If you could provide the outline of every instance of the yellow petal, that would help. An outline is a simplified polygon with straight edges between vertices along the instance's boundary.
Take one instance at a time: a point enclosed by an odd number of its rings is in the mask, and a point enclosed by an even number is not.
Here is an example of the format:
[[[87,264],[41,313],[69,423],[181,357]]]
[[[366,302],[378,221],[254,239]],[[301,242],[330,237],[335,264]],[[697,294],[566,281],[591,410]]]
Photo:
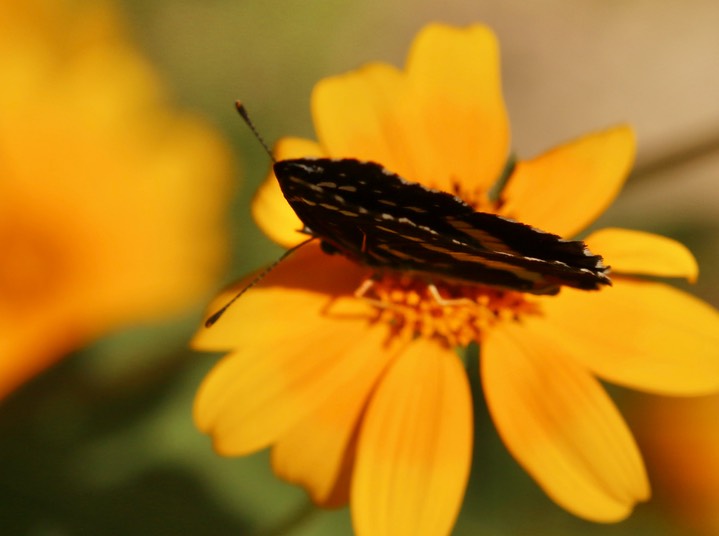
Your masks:
[[[632,130],[627,126],[619,126],[603,131],[588,135],[560,146],[533,159],[520,161],[501,194],[503,204],[499,212],[503,215],[565,237],[572,237],[596,219],[611,203],[620,190],[630,170],[635,154],[635,142]]]
[[[510,452],[553,500],[572,513],[589,520],[607,522],[621,520],[627,516],[636,502],[646,500],[649,495],[648,483],[639,451],[624,421],[600,384],[560,346],[537,330],[529,330],[517,323],[494,328],[483,344],[481,368],[483,385],[489,409],[499,433]]]
[[[472,435],[471,395],[464,368],[455,354],[438,346],[431,340],[419,339],[412,342],[393,364],[381,382],[369,405],[359,436],[356,466],[351,488],[351,505],[354,527],[359,536],[441,535],[450,533],[461,504],[470,468]]]
[[[306,321],[306,312],[297,310],[295,322],[304,325],[305,331],[292,330],[288,333],[279,332],[260,341],[250,341],[240,349],[221,360],[204,380],[197,395],[195,407],[195,420],[199,428],[212,436],[215,449],[222,455],[243,455],[263,448],[274,442],[325,404],[330,404],[338,390],[345,388],[357,379],[369,374],[375,368],[367,363],[367,347],[357,343],[369,335],[370,329],[367,323],[355,321],[323,318]],[[272,317],[266,317],[268,323],[272,323]]]
[[[614,383],[661,394],[686,395],[708,394],[719,390],[719,313],[708,304],[684,292],[660,283],[634,281],[616,277],[613,287],[596,292],[584,292],[565,288],[559,296],[543,302],[544,319],[527,319],[533,323],[541,323],[544,330],[551,331],[564,348],[600,376]]]
[[[499,176],[507,156],[509,140],[508,120],[501,93],[498,48],[495,37],[489,29],[480,25],[459,29],[436,24],[428,26],[417,36],[409,55],[405,74],[386,64],[374,63],[344,75],[324,79],[315,86],[312,102],[313,117],[320,142],[332,157],[352,157],[376,162],[407,179],[452,192],[456,186],[469,194],[486,191]]]
[[[306,240],[307,236],[298,232],[303,228],[303,224],[296,215],[284,197],[271,167],[269,174],[257,191],[252,203],[252,214],[256,223],[269,238],[281,245],[288,248]],[[312,157],[318,157],[323,156],[323,151],[317,143],[310,140],[298,138],[282,138],[276,145],[273,152],[277,161],[293,158]]]
[[[347,383],[337,385],[336,391],[329,402],[295,426],[278,440],[272,451],[272,461],[275,472],[287,481],[301,485],[308,490],[314,502],[325,507],[341,506],[347,502],[349,490],[349,477],[354,459],[354,443],[359,418],[379,377],[393,354],[384,345],[387,333],[382,329],[375,328],[353,343],[361,347],[357,352],[362,354],[362,369]]]
[[[400,72],[392,66],[373,62],[353,72],[323,79],[315,85],[311,104],[314,123],[318,138],[329,155],[336,158],[354,158],[377,162],[397,173],[403,173],[407,171],[402,162],[405,143],[402,122],[397,117],[397,105],[404,82]]]
[[[407,62],[409,93],[403,103],[411,139],[412,161],[417,175],[411,178],[446,191],[454,191],[453,186],[458,183],[464,191],[486,192],[499,177],[507,159],[509,146],[509,123],[501,91],[499,53],[496,37],[488,27],[479,24],[460,29],[433,23],[422,30],[413,43]]]
[[[686,278],[691,282],[695,282],[698,276],[698,265],[695,258],[686,246],[672,239],[659,235],[640,231],[612,228],[606,228],[593,233],[585,240],[591,251],[604,257],[605,264],[611,266],[613,273],[626,274],[639,274],[663,277],[681,277]]]
[[[235,352],[222,360],[205,378],[196,398],[195,419],[199,428],[213,437],[217,450],[224,454],[240,455],[268,446],[330,399],[337,385],[343,385],[361,375],[367,361],[365,348],[356,342],[369,335],[369,319],[373,313],[370,305],[347,295],[358,285],[357,266],[341,258],[322,254],[317,245],[311,244],[301,249],[232,305],[213,327],[203,329],[194,342],[195,346],[212,349],[235,347]]]
[[[304,246],[288,257],[230,306],[217,322],[209,328],[201,328],[190,343],[197,350],[220,351],[246,346],[248,341],[275,337],[279,334],[297,331],[297,335],[311,332],[306,323],[318,318],[340,319],[345,318],[366,320],[373,315],[372,309],[365,301],[353,298],[353,294],[368,273],[367,269],[349,261],[340,255],[326,255],[315,241]],[[208,313],[213,314],[225,305],[254,279],[254,274],[222,292],[209,306]]]

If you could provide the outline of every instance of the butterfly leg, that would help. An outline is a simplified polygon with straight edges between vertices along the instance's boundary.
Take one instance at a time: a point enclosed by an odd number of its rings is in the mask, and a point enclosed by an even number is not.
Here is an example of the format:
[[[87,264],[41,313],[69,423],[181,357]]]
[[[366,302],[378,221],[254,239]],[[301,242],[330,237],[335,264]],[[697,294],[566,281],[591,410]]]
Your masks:
[[[392,310],[399,311],[403,310],[403,306],[399,304],[385,301],[377,298],[369,297],[367,294],[377,283],[375,274],[363,281],[354,293],[354,297],[361,299],[374,306],[380,309],[387,310]]]
[[[470,299],[465,297],[459,298],[446,298],[442,297],[437,286],[433,283],[428,283],[427,288],[430,295],[435,301],[438,305],[443,306],[458,306],[477,305],[474,301]]]
[[[379,299],[367,296],[367,294],[377,283],[374,275],[363,281],[360,285],[354,292],[354,296],[359,299],[361,299],[379,308],[385,309],[395,307],[397,306]]]
[[[375,277],[369,277],[363,281],[359,287],[354,291],[354,296],[359,299],[368,299],[373,300],[370,298],[366,298],[367,293],[376,283]],[[376,299],[372,301],[377,301]]]
[[[399,304],[383,301],[379,299],[367,296],[368,292],[376,285],[376,278],[373,276],[364,280],[357,289],[353,293],[355,298],[362,299],[379,308],[386,309],[399,309],[403,308]],[[458,306],[477,305],[474,301],[466,297],[458,298],[444,298],[440,293],[436,285],[432,283],[427,283],[427,289],[430,295],[435,302],[442,307],[449,306]]]

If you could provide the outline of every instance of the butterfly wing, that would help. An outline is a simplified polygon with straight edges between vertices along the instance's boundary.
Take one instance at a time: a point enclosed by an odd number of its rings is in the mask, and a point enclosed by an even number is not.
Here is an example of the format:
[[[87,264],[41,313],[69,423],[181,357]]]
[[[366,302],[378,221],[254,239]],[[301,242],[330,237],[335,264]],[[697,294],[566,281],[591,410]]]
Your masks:
[[[586,289],[595,289],[610,282],[600,257],[590,253],[582,242],[565,240],[557,236],[493,214],[478,212],[455,196],[406,181],[377,164],[349,159],[295,159],[275,163],[275,172],[285,197],[310,232],[352,260],[375,267],[402,271],[409,270],[443,278],[537,293],[554,293],[563,285]]]

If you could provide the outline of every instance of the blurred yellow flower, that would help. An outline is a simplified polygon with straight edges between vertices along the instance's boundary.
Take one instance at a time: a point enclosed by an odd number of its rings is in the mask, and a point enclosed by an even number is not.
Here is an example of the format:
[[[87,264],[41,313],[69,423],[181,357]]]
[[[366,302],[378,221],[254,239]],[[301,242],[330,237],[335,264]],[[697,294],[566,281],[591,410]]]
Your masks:
[[[111,328],[181,311],[208,290],[222,264],[225,241],[221,219],[230,182],[228,151],[216,133],[198,120],[173,112],[149,64],[125,39],[114,11],[105,2],[4,2],[0,8],[0,286],[0,397],[71,351]]]
[[[719,396],[715,396],[679,400],[660,398],[638,401],[638,407],[633,408],[632,417],[637,423],[637,435],[647,450],[647,465],[657,491],[657,501],[662,511],[673,515],[675,521],[691,534],[709,536],[719,535],[719,412]]]
[[[407,274],[384,274],[372,287],[372,301],[353,296],[369,272],[339,255],[325,256],[314,242],[302,248],[232,306],[218,323],[197,333],[195,348],[231,351],[206,378],[196,398],[195,419],[200,429],[211,435],[218,453],[241,456],[272,445],[272,462],[277,475],[305,487],[318,505],[333,506],[350,502],[355,530],[361,535],[449,534],[460,508],[470,468],[472,437],[471,393],[465,371],[453,348],[480,342],[482,383],[493,420],[510,452],[554,501],[574,514],[595,521],[617,521],[628,515],[636,502],[648,499],[649,488],[642,459],[624,420],[596,377],[648,391],[681,394],[719,390],[719,314],[708,305],[663,283],[638,279],[637,275],[696,278],[698,266],[686,248],[670,239],[642,232],[606,228],[586,238],[592,252],[604,255],[613,270],[613,287],[594,293],[565,288],[558,296],[539,296],[478,286],[438,283],[441,294],[462,299],[447,306],[433,298],[424,281]],[[509,127],[500,87],[498,50],[494,34],[483,25],[462,29],[430,24],[415,39],[404,71],[379,63],[317,83],[311,105],[319,142],[293,138],[280,140],[276,152],[277,160],[305,156],[352,157],[376,162],[410,180],[456,194],[480,210],[494,212],[566,237],[584,230],[611,202],[623,184],[635,154],[632,131],[624,125],[591,134],[519,163],[496,199],[489,195],[508,158]],[[275,240],[287,247],[307,238],[295,232],[303,226],[283,198],[272,175],[259,190],[252,209],[257,223]],[[212,303],[213,312],[233,294],[233,288]]]

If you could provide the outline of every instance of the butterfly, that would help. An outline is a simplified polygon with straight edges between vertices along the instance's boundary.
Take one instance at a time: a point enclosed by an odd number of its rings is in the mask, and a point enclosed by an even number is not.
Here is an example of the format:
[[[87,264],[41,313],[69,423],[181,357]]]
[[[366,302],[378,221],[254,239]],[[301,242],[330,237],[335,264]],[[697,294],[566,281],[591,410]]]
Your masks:
[[[405,180],[379,164],[351,159],[300,158],[275,162],[273,169],[285,198],[304,225],[303,232],[319,239],[325,252],[341,254],[353,261],[379,270],[408,271],[428,278],[484,285],[537,294],[556,294],[562,285],[590,291],[611,283],[601,256],[592,254],[583,242],[568,240],[530,226],[495,214],[477,211],[456,196]]]
[[[301,158],[276,161],[251,121],[243,105],[237,101],[237,110],[273,160],[273,170],[285,198],[303,224],[302,232],[310,236],[308,240],[289,250],[206,321],[208,327],[215,323],[230,305],[296,248],[311,240],[318,239],[324,252],[331,254],[341,254],[351,260],[379,271],[411,272],[428,279],[480,285],[536,294],[555,294],[564,286],[594,291],[611,282],[601,256],[592,254],[583,242],[563,239],[559,236],[495,214],[478,211],[454,195],[408,181],[377,163],[353,159]]]

